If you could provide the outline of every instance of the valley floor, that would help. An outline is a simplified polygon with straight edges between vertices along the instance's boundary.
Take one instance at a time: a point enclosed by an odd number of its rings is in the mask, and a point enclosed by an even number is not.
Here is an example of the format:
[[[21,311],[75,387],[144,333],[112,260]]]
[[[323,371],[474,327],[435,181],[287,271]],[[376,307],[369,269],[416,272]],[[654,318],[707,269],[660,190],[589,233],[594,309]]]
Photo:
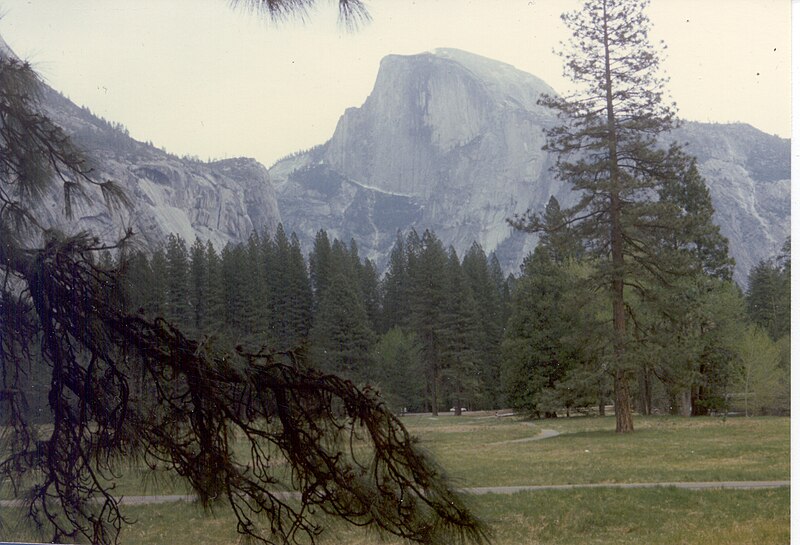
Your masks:
[[[435,417],[416,415],[403,418],[408,428],[442,464],[457,487],[471,489],[469,499],[475,511],[492,527],[495,544],[719,544],[780,544],[789,542],[789,418],[637,418],[635,434],[615,435],[613,418],[566,418],[534,422],[490,416]],[[120,543],[233,544],[238,542],[233,519],[222,504],[213,514],[207,514],[188,501],[165,504],[126,505],[125,511],[137,523],[123,531]],[[320,542],[366,544],[401,543],[325,519],[326,530]],[[14,507],[4,506],[0,513],[6,524],[0,538],[31,539],[36,536],[15,524]],[[162,485],[147,491],[131,482],[124,485],[131,495],[146,493],[160,496],[185,492]],[[528,441],[545,430],[559,433],[544,440]]]

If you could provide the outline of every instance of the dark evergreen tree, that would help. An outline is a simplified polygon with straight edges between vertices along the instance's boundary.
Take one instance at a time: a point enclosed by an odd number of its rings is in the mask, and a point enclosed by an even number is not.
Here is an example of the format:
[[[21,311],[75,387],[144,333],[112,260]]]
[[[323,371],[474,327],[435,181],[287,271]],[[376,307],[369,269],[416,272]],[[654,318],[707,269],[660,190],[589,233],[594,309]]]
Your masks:
[[[494,277],[497,273],[490,270],[490,263],[480,245],[474,242],[464,256],[462,266],[468,289],[473,299],[477,314],[477,327],[473,333],[479,355],[478,373],[481,383],[481,404],[485,407],[498,408],[504,396],[502,386],[497,379],[500,373],[500,345],[505,324],[505,310],[502,298],[505,285],[501,272],[499,279]]]
[[[781,255],[771,260],[763,260],[750,271],[748,278],[747,297],[747,313],[750,320],[764,329],[772,339],[776,340],[789,334],[791,327],[791,292],[790,281],[791,277],[790,260],[790,243],[787,238]]]
[[[388,267],[381,284],[382,298],[382,331],[388,331],[395,327],[407,327],[409,323],[410,312],[409,285],[409,266],[405,243],[402,236],[398,233],[396,241],[389,256]]]
[[[211,242],[206,242],[205,253],[205,258],[207,274],[206,297],[206,301],[207,311],[203,320],[205,333],[215,339],[220,341],[220,336],[224,325],[226,304],[225,301],[225,283],[224,281],[222,261]]]
[[[739,288],[729,281],[706,277],[685,277],[680,286],[665,292],[655,301],[647,301],[638,315],[637,327],[647,335],[647,342],[638,344],[642,362],[640,380],[640,410],[647,415],[656,407],[674,414],[691,415],[703,415],[726,408],[726,396],[730,391],[735,373],[735,353],[738,340],[744,333],[743,300]],[[663,390],[663,398],[659,401],[657,394],[659,383]]]
[[[124,275],[122,278],[125,284],[127,292],[125,300],[129,312],[144,314],[150,305],[152,281],[150,262],[147,255],[141,251],[137,251],[128,256],[124,260]]]
[[[239,346],[253,350],[254,346],[247,346],[251,338],[247,318],[250,312],[247,291],[247,284],[250,279],[247,270],[247,258],[245,250],[242,245],[234,245],[228,244],[221,252],[221,275],[223,291],[224,310],[223,314],[224,318],[223,333],[227,342],[234,346]]]
[[[486,403],[485,399],[479,400],[481,388],[485,383],[483,374],[488,370],[481,360],[482,353],[481,346],[487,339],[482,328],[482,323],[470,285],[463,271],[456,252],[452,246],[449,249],[444,271],[444,301],[441,316],[440,348],[439,353],[443,393],[454,410],[456,416],[460,416],[463,408],[472,408],[479,402]]]
[[[309,264],[310,280],[316,300],[318,301],[327,287],[331,273],[331,245],[326,231],[320,230],[316,235],[313,248],[309,255]]]
[[[253,349],[266,348],[274,348],[274,340],[270,334],[269,327],[270,323],[269,308],[269,289],[268,282],[269,276],[267,271],[264,247],[265,243],[257,232],[253,232],[249,237],[245,248],[246,258],[246,265],[245,272],[247,279],[243,286],[247,300],[246,313],[242,318],[248,333],[248,342]]]
[[[427,405],[425,383],[421,357],[421,346],[415,334],[405,332],[399,327],[395,327],[380,336],[373,350],[373,356],[375,371],[371,374],[370,381],[378,387],[382,396],[395,413],[423,411]]]
[[[557,264],[562,264],[572,260],[580,259],[583,252],[581,241],[570,224],[570,217],[561,209],[560,204],[555,197],[551,196],[546,206],[542,219],[542,229],[540,237],[540,244],[546,248],[549,253],[550,260]]]
[[[374,264],[371,260],[365,258],[358,268],[358,275],[359,283],[370,327],[375,332],[379,331],[382,318],[380,283],[378,272]]]
[[[209,275],[208,270],[208,258],[206,250],[206,245],[196,238],[190,250],[190,266],[189,270],[190,288],[190,294],[189,292],[192,323],[190,330],[197,336],[204,333],[207,328],[207,321],[209,313],[208,304]]]
[[[713,207],[708,189],[691,161],[685,177],[669,179],[660,187],[660,203],[677,218],[678,227],[671,233],[651,236],[650,243],[652,255],[658,255],[661,265],[672,277],[667,281],[654,282],[649,290],[639,290],[641,316],[636,318],[634,335],[640,352],[644,352],[638,371],[640,411],[649,415],[653,404],[653,383],[656,378],[665,385],[671,397],[669,405],[671,411],[688,415],[707,414],[709,410],[722,409],[729,373],[726,362],[731,360],[732,347],[719,339],[730,339],[731,324],[738,324],[741,317],[734,309],[739,291],[731,286],[734,261],[729,257],[727,241],[712,222]],[[648,354],[648,342],[655,342],[662,353],[657,359]],[[658,316],[648,329],[642,325],[648,322],[648,314]]]
[[[270,274],[273,288],[270,294],[269,304],[270,316],[270,328],[278,350],[292,349],[291,339],[293,338],[290,316],[292,312],[291,304],[291,284],[289,268],[291,245],[282,225],[279,225],[273,238],[270,268]]]
[[[524,261],[522,275],[517,282],[512,299],[512,309],[503,342],[503,379],[512,406],[538,416],[553,417],[558,409],[602,403],[606,380],[601,365],[602,355],[597,339],[608,333],[602,325],[591,302],[596,298],[586,292],[575,272],[552,260],[552,251],[545,246],[541,246]]]
[[[323,294],[310,336],[312,359],[315,366],[327,373],[334,373],[357,382],[367,382],[371,372],[371,354],[375,340],[374,335],[368,324],[368,320],[361,296],[353,282],[340,272],[335,272],[330,278],[330,284]]]
[[[303,346],[308,338],[312,325],[312,291],[308,272],[297,235],[293,232],[290,237],[290,243],[286,276],[288,283],[288,331],[289,335],[286,341],[287,346],[296,347]]]
[[[168,284],[167,283],[168,271],[167,260],[164,252],[161,248],[157,248],[153,253],[150,259],[150,282],[145,307],[145,314],[152,317],[165,317],[167,310]]]
[[[167,320],[183,328],[189,327],[192,322],[189,299],[189,257],[185,242],[179,235],[169,234],[167,240],[165,253],[166,265],[166,294],[164,316]]]
[[[431,412],[436,416],[443,400],[441,393],[441,378],[442,366],[441,361],[443,316],[446,300],[446,273],[447,255],[440,240],[427,229],[420,240],[413,229],[407,238],[407,249],[410,285],[411,327],[419,339],[422,347],[422,359],[424,366]]]
[[[495,288],[499,295],[499,300],[501,308],[501,322],[504,328],[508,320],[510,313],[510,309],[512,285],[517,278],[512,275],[504,276],[502,268],[496,254],[492,253],[489,258],[489,271],[490,277]]]

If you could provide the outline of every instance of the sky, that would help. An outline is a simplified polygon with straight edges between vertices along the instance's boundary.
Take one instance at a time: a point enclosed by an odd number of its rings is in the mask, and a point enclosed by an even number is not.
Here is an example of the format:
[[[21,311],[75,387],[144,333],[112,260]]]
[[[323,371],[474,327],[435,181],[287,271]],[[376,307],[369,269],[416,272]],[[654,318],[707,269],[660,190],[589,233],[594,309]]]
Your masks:
[[[345,108],[361,106],[372,88],[381,58],[389,54],[414,54],[442,47],[458,48],[506,62],[543,79],[559,92],[568,93],[571,83],[562,76],[561,60],[553,51],[569,36],[558,15],[581,5],[578,0],[366,0],[373,20],[353,33],[338,24],[335,3],[322,0],[307,22],[292,21],[276,24],[230,7],[227,0],[0,0],[0,34],[18,55],[32,62],[45,81],[80,105],[109,120],[124,124],[134,138],[151,142],[173,153],[207,159],[252,156],[268,166],[287,154],[326,142]],[[662,67],[670,78],[668,91],[682,118],[695,121],[746,122],[768,133],[788,137],[791,133],[791,2],[787,0],[653,0],[648,11],[653,25],[651,39],[664,41],[669,49]]]

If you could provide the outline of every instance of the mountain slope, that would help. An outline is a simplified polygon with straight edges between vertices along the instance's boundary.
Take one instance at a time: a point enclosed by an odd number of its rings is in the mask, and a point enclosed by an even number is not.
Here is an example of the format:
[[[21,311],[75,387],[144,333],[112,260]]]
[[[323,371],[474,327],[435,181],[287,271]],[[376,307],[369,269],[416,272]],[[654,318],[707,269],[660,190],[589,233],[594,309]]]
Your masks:
[[[161,243],[169,233],[180,234],[189,244],[196,238],[212,241],[218,249],[230,242],[244,242],[254,230],[274,232],[280,220],[276,197],[265,168],[255,160],[243,158],[206,163],[177,157],[131,138],[122,126],[105,121],[91,114],[87,109],[79,107],[43,83],[39,97],[45,114],[68,134],[74,143],[85,150],[95,181],[112,180],[123,188],[133,206],[131,210],[110,210],[104,206],[102,196],[92,188],[73,205],[74,220],[67,221],[64,214],[64,191],[56,188],[44,197],[44,202],[36,209],[38,220],[46,227],[54,227],[69,233],[86,230],[105,241],[114,242],[130,227],[135,233],[134,243],[143,248],[152,248]],[[0,58],[19,58],[0,36]]]
[[[110,239],[118,235],[122,227],[132,227],[139,243],[148,248],[161,243],[170,232],[178,234],[190,243],[197,237],[203,240],[210,240],[219,249],[229,242],[245,241],[254,230],[274,231],[280,221],[277,200],[266,170],[260,163],[247,158],[230,159],[206,163],[177,157],[129,137],[123,128],[98,118],[52,90],[48,88],[43,97],[48,115],[67,132],[78,145],[87,150],[97,180],[115,180],[124,188],[135,207],[129,211],[110,212],[102,204],[102,200],[95,198],[76,207],[77,228],[86,229]],[[52,195],[48,207],[50,224],[64,226],[59,195]]]
[[[361,107],[346,109],[328,143],[278,162],[270,169],[287,229],[297,231],[305,245],[310,245],[316,230],[324,228],[343,239],[355,238],[363,254],[383,263],[398,230],[433,228],[444,242],[462,252],[476,239],[487,252],[496,251],[505,269],[513,272],[536,243],[537,237],[513,232],[505,220],[516,214],[543,209],[552,194],[565,206],[575,202],[577,195],[565,184],[554,180],[549,170],[556,158],[543,151],[544,129],[557,123],[553,113],[537,104],[538,96],[554,91],[539,79],[509,65],[458,50],[444,49],[412,56],[391,55],[382,60],[373,90]],[[749,126],[688,123],[668,138],[688,143],[688,152],[698,157],[699,168],[706,177],[717,211],[716,220],[731,243],[731,251],[737,261],[736,278],[743,281],[752,265],[776,252],[789,232],[789,141],[766,135]],[[387,202],[396,205],[395,212],[386,218]]]

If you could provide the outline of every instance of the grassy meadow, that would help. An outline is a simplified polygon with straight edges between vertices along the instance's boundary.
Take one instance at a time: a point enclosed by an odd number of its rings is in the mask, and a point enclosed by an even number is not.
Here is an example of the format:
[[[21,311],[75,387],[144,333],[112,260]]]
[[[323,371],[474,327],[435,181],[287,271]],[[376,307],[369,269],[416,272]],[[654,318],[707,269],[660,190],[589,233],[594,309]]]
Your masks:
[[[613,417],[559,419],[533,422],[490,416],[404,416],[407,427],[438,460],[458,487],[512,486],[517,485],[749,480],[789,480],[789,418],[714,418],[640,417],[635,420],[637,431],[630,435],[615,435]],[[736,490],[620,489],[605,488],[529,491],[509,495],[485,494],[469,497],[476,512],[491,526],[495,544],[729,544],[780,544],[789,543],[789,489]],[[216,514],[205,514],[192,504],[182,503],[125,507],[125,514],[138,523],[124,530],[120,542],[127,545],[158,543],[186,544],[211,543],[222,545],[238,543],[233,519],[221,504]],[[322,536],[321,544],[352,543],[356,544],[401,543],[331,521],[324,521],[332,528]],[[132,471],[119,482],[126,493],[166,494],[185,491],[159,481],[143,485],[139,471]],[[0,538],[34,539],[38,536],[14,525],[15,509],[0,509],[6,524]],[[560,432],[559,436],[537,441],[527,441],[545,429]]]

